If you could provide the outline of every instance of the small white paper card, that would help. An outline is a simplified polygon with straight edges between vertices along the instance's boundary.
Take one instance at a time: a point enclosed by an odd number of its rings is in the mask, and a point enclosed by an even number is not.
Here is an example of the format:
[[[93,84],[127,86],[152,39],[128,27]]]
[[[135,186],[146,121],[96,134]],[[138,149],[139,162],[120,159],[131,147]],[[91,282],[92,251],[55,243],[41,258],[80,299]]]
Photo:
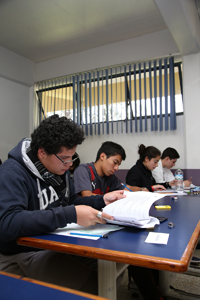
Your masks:
[[[168,233],[161,233],[153,232],[149,232],[149,233],[145,241],[147,243],[162,244],[166,244],[168,243],[169,235]]]

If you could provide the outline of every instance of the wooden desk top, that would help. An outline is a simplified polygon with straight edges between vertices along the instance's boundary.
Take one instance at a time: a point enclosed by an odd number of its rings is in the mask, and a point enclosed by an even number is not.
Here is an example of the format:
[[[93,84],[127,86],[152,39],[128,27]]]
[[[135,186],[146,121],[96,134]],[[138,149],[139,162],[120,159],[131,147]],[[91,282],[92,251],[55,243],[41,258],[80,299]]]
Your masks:
[[[62,300],[91,300],[89,299],[98,300],[107,300],[104,298],[97,296],[81,292],[55,285],[46,283],[28,278],[23,277],[4,272],[0,272],[0,287],[1,285],[0,298],[1,300],[5,299],[6,300],[36,300],[34,299],[41,300],[53,300],[57,299]]]
[[[49,234],[31,237],[22,237],[17,240],[18,244],[34,247],[42,249],[46,249],[78,255],[135,265],[174,272],[186,272],[191,258],[199,238],[200,232],[200,223],[199,219],[200,205],[200,201],[199,197],[183,196],[179,196],[178,200],[174,201],[168,196],[157,201],[156,204],[164,204],[171,205],[171,210],[161,210],[157,212],[153,205],[150,211],[150,215],[157,216],[165,216],[169,219],[153,229],[147,230],[132,227],[128,227],[112,234],[107,239],[101,238],[98,240],[90,240],[73,237]],[[167,245],[153,244],[149,244],[145,243],[145,239],[150,231],[170,234]],[[168,226],[169,221],[174,223],[175,227],[171,230]]]

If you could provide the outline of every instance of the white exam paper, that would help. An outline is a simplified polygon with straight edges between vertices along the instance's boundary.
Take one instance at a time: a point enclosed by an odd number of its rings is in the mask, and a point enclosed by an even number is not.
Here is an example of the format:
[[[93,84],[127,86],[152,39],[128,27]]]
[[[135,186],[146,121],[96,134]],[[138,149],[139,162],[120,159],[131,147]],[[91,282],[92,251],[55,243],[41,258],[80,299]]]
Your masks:
[[[149,232],[149,233],[145,241],[147,243],[162,244],[166,244],[168,243],[169,235],[168,233],[161,233],[153,232]]]

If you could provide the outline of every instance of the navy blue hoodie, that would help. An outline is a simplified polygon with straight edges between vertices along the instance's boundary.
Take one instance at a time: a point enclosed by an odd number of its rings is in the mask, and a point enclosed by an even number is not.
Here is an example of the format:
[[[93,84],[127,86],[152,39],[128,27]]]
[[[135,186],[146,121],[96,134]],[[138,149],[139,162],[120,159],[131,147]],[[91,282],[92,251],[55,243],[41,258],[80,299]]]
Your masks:
[[[16,240],[19,237],[25,236],[38,235],[54,231],[55,229],[64,227],[69,223],[76,223],[77,219],[75,205],[88,205],[98,210],[105,206],[103,196],[80,197],[75,194],[74,186],[68,171],[65,174],[65,178],[67,189],[65,196],[58,195],[52,186],[42,178],[40,174],[26,153],[26,149],[30,146],[31,139],[24,139],[8,154],[8,158],[0,167],[0,252],[7,255],[27,251],[34,250],[27,247],[17,245]]]

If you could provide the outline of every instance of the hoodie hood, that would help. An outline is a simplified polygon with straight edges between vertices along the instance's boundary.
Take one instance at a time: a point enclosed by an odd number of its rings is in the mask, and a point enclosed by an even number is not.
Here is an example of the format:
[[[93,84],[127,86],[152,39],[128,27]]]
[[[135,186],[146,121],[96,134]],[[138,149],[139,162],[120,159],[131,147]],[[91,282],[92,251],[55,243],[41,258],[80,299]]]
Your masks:
[[[34,173],[34,175],[42,180],[44,180],[43,179],[35,166],[26,153],[28,148],[29,148],[31,143],[31,139],[29,138],[25,138],[20,141],[15,148],[12,149],[8,154],[8,158],[12,158],[17,161],[22,165],[30,170],[33,175]]]

